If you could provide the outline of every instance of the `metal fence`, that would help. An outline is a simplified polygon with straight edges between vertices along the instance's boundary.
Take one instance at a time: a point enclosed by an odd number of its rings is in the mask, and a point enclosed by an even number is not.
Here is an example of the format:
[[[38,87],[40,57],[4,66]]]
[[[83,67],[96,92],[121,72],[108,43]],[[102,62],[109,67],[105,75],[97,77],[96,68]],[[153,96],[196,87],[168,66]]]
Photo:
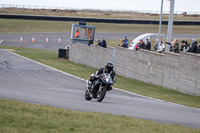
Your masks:
[[[84,8],[80,9],[82,8],[78,8],[62,7],[49,6],[45,6],[29,5],[21,5],[5,4],[0,4],[0,8],[19,8],[34,9],[53,9],[68,10],[84,10]],[[156,14],[160,14],[160,11],[156,10],[111,10],[113,11],[120,12],[118,11],[123,12],[127,12],[142,13]],[[179,11],[175,11],[174,14],[198,14],[199,16],[200,12],[191,12]],[[163,11],[163,14],[169,14],[169,11]],[[110,10],[100,10],[103,11],[112,11]]]

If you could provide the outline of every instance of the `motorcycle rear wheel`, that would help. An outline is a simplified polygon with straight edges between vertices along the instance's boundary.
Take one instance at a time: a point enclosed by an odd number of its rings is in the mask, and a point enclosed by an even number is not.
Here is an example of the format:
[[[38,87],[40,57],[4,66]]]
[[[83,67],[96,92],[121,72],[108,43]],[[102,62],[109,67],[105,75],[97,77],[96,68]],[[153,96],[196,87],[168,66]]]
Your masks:
[[[107,90],[107,88],[105,87],[100,86],[97,94],[97,102],[101,102],[104,98],[106,94]]]

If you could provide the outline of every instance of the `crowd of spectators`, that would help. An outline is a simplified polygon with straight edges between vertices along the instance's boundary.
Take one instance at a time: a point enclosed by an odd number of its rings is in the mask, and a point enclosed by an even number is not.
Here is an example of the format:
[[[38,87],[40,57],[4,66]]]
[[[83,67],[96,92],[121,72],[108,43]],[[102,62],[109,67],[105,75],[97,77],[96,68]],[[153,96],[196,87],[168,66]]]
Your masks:
[[[147,40],[146,38],[146,40],[145,44],[142,39],[140,39],[136,46],[136,50],[141,49],[151,50],[151,43],[148,38]],[[120,38],[120,44],[118,44],[118,46],[126,48],[128,48],[129,44],[129,42],[127,36],[123,37],[125,38]]]
[[[146,38],[145,44],[144,42],[141,38],[138,43],[136,45],[135,50],[137,51],[139,49],[151,50],[151,43],[148,38],[147,40]]]
[[[155,44],[154,50],[160,53],[163,51],[164,51],[166,45],[169,45],[170,47],[169,51],[171,52],[178,53],[181,51],[184,52],[188,52],[200,54],[200,40],[199,42],[199,46],[198,43],[196,40],[192,40],[192,46],[189,46],[191,45],[187,43],[189,42],[182,40],[181,42],[181,46],[179,46],[178,39],[174,39],[172,42],[168,42],[162,41],[162,37],[159,41],[157,38],[156,42],[156,46]]]
[[[170,47],[169,51],[171,52],[178,53],[181,51],[184,52],[188,52],[200,54],[200,40],[198,43],[196,40],[192,40],[192,44],[190,47],[190,44],[186,41],[182,40],[180,44],[182,46],[179,46],[178,39],[175,39],[171,42],[166,42],[162,40],[162,38],[158,39],[156,39],[155,47],[152,49],[155,51],[161,53],[165,50],[166,45],[169,45]],[[148,38],[147,40],[146,38],[145,43],[141,38],[138,43],[136,45],[135,50],[137,51],[139,49],[151,50],[151,43]],[[126,48],[128,48],[129,44],[129,42],[127,36],[124,36],[124,38],[120,38],[120,44],[118,44],[118,46]],[[102,40],[96,39],[97,45],[105,48],[107,47],[105,38],[103,37],[102,36]]]
[[[129,41],[128,40],[127,36],[124,36],[124,38],[120,38],[120,44],[118,44],[118,46],[126,48],[128,48]]]
[[[181,43],[181,47],[179,47],[178,39],[174,39],[171,43],[167,42],[164,43],[170,45],[170,52],[179,53],[179,51],[188,52],[200,54],[200,40],[199,42],[199,46],[198,43],[196,40],[192,40],[192,46],[189,46],[191,45],[187,43],[189,42],[182,40]]]

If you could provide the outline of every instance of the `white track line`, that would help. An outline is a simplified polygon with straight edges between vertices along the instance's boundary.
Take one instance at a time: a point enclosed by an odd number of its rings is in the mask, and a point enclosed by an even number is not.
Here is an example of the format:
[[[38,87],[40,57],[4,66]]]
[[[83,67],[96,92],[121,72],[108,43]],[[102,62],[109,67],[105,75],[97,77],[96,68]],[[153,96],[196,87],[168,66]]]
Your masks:
[[[76,78],[83,81],[87,81],[85,79],[78,77],[68,73],[62,71],[57,69],[41,63],[28,58],[17,54],[10,51],[9,51],[10,53],[17,56],[33,62],[46,67],[62,73],[69,76]],[[113,88],[116,90],[127,93],[133,95],[134,95],[145,98],[161,102],[165,102],[177,105],[184,107],[187,107],[188,108],[200,110],[199,108],[196,108],[183,105],[171,102],[169,102],[162,100],[158,99],[145,96],[131,92],[117,88]]]
[[[62,73],[69,76],[76,78],[80,80],[87,81],[85,79],[72,75],[68,73],[62,71],[49,66],[41,63],[33,60],[29,58],[19,55],[10,51],[9,50],[10,53],[16,55],[17,56],[25,59],[33,62],[46,67],[54,70]]]

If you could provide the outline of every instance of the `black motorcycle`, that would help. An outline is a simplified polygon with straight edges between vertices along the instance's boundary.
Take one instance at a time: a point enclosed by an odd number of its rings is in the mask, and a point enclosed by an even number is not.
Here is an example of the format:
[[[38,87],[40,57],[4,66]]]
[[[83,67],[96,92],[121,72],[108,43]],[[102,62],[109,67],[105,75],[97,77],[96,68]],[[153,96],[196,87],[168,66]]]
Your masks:
[[[85,99],[87,100],[91,100],[92,98],[97,99],[97,102],[101,102],[104,98],[106,94],[106,92],[111,90],[112,88],[112,86],[114,83],[112,79],[110,74],[108,73],[105,73],[101,74],[89,87],[87,82],[86,81],[86,86]]]

